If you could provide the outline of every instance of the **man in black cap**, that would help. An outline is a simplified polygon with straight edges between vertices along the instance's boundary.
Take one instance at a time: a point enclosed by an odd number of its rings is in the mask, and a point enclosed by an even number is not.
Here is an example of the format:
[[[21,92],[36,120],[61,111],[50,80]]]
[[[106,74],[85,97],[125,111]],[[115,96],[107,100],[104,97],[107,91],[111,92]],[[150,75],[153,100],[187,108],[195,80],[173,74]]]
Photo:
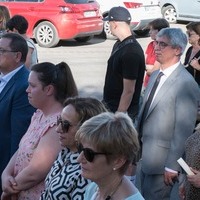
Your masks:
[[[111,112],[123,112],[127,113],[131,117],[134,123],[137,116],[139,107],[139,101],[143,80],[144,73],[145,69],[145,63],[144,54],[142,49],[140,45],[134,37],[130,28],[131,16],[129,12],[126,8],[122,7],[113,7],[110,11],[108,17],[104,19],[109,21],[111,33],[119,39],[114,45],[112,52],[107,64],[107,71],[105,79],[104,91],[103,96],[103,100],[107,107]]]
[[[141,90],[142,87],[145,68],[145,63],[144,54],[142,49],[140,45],[134,37],[130,28],[131,16],[129,12],[126,8],[122,7],[113,7],[109,12],[108,17],[104,19],[109,21],[111,33],[119,39],[114,45],[109,59],[107,65],[107,70],[105,80],[104,90],[103,95],[103,101],[107,107],[111,112],[124,112],[128,114],[135,123],[137,117],[139,108],[139,102]],[[134,165],[131,165],[127,173],[132,181],[134,181]]]

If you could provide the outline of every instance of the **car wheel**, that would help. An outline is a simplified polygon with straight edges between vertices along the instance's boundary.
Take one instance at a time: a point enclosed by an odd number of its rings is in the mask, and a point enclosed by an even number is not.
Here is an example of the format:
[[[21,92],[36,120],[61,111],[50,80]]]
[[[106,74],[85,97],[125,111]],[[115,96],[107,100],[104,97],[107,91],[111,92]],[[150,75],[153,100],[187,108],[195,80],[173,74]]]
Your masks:
[[[37,25],[37,26],[34,32],[35,38],[39,46],[47,48],[53,47],[57,45],[59,41],[58,34],[56,29],[54,25],[51,23],[47,21],[44,21]]]
[[[78,37],[74,39],[78,42],[86,42],[92,39],[94,37],[92,36],[87,36],[85,37]]]
[[[177,21],[177,14],[175,8],[171,5],[167,6],[162,8],[162,14],[165,19],[170,23],[176,23]]]
[[[143,37],[148,35],[149,33],[149,29],[144,29],[146,30],[135,30],[134,33],[138,36]]]
[[[116,39],[116,37],[111,34],[109,22],[108,21],[104,21],[104,29],[103,30],[105,38],[110,39]]]

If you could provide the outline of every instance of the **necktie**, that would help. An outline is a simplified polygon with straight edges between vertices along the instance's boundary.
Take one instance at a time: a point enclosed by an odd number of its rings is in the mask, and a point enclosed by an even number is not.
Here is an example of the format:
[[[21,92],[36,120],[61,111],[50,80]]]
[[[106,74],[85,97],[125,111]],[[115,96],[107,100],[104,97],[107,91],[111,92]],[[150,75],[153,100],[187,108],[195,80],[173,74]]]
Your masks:
[[[143,111],[142,118],[141,122],[143,122],[143,121],[147,114],[150,106],[152,102],[152,100],[154,96],[154,95],[159,83],[162,76],[163,74],[164,76],[163,72],[160,72],[158,75],[154,84],[147,100]]]

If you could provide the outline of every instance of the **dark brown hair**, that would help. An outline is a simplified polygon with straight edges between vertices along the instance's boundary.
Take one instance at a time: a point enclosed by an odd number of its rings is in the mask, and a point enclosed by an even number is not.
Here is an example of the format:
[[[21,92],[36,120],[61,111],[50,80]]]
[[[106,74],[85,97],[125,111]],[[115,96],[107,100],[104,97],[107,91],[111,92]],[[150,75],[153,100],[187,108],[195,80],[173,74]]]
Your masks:
[[[166,28],[170,26],[167,20],[163,18],[158,18],[152,21],[148,24],[149,28],[151,27],[155,30],[156,30],[160,31],[162,28]]]
[[[186,25],[186,29],[189,31],[193,31],[198,35],[200,36],[200,22],[191,22]],[[200,44],[200,38],[199,40],[199,46]]]
[[[39,63],[32,66],[31,71],[37,72],[38,74],[38,78],[44,86],[51,84],[55,87],[56,91],[55,98],[60,102],[63,104],[66,98],[79,95],[78,94],[78,93],[76,85],[71,71],[69,66],[64,62],[54,65],[53,63],[47,62],[42,62],[44,63]]]

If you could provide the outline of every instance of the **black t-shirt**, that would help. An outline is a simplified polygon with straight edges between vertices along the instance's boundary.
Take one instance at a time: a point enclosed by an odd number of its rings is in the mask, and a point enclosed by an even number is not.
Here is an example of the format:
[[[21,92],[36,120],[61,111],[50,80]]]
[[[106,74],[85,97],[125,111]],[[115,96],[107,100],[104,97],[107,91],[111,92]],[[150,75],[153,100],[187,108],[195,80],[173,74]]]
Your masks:
[[[193,76],[195,80],[198,84],[199,86],[200,84],[200,72],[199,70],[195,70],[189,63],[190,56],[192,52],[192,46],[190,47],[189,48],[186,53],[184,64],[185,66],[186,64],[186,68],[189,73]],[[200,55],[200,51],[198,51],[196,55],[194,57],[198,58]],[[199,62],[200,65],[200,58],[198,62]]]
[[[139,104],[139,100],[142,86],[145,68],[145,64],[144,53],[140,45],[133,36],[130,36],[121,42],[117,41],[114,46],[110,57],[107,64],[107,71],[105,81],[103,99],[109,109],[113,112],[117,111],[119,104],[121,95],[123,91],[123,79],[136,80],[135,91],[130,105],[128,109],[128,113],[134,115],[138,113]],[[126,44],[116,51],[116,47],[117,49],[119,44],[120,45],[126,41],[132,39],[134,42]]]

